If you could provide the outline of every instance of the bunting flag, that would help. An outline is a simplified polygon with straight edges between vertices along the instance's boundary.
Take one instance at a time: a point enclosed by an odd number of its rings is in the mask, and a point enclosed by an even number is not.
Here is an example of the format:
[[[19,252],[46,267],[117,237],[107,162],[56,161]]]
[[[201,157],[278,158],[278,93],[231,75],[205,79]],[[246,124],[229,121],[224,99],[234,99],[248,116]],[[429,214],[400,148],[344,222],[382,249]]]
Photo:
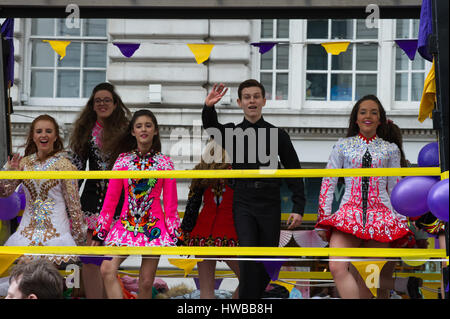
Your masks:
[[[432,20],[432,7],[431,0],[423,0],[421,7],[419,27],[418,40],[418,51],[421,56],[425,59],[431,62],[433,60],[433,56],[429,51],[428,44],[428,40],[429,36],[433,33]]]
[[[321,43],[321,44],[325,49],[327,52],[333,55],[338,55],[341,53],[346,51],[350,42],[324,42],[326,43]]]
[[[60,56],[60,60],[61,60],[65,57],[66,53],[66,49],[67,47],[71,42],[72,41],[53,40],[41,40],[44,42],[48,42],[51,46],[54,51]]]
[[[124,56],[128,58],[130,58],[140,46],[140,44],[138,43],[114,43],[113,41],[113,45],[114,45],[119,48],[119,49]]]
[[[395,43],[403,50],[410,60],[414,60],[417,49],[418,44],[418,40],[416,39],[407,39],[403,40],[395,40]]]
[[[278,278],[281,267],[283,265],[284,261],[262,261],[267,273],[272,281],[276,281]]]
[[[406,264],[410,266],[416,267],[422,265],[428,261],[429,259],[425,257],[421,258],[418,257],[412,258],[401,257],[401,260]]]
[[[209,59],[209,57],[214,46],[213,44],[187,44],[187,45],[193,54],[197,62],[197,64],[200,64]]]
[[[256,43],[251,43],[251,45],[259,48],[259,53],[263,54],[271,50],[278,42],[257,42],[259,43],[254,42]]]
[[[5,271],[9,269],[9,267],[13,264],[16,259],[22,256],[21,254],[0,254],[0,277],[2,277],[2,275]]]
[[[202,259],[190,259],[192,258],[184,259],[170,259],[169,257],[168,261],[173,265],[183,270],[184,270],[184,277],[185,277],[191,272],[198,262],[200,262],[204,260]]]
[[[277,280],[275,281],[271,281],[270,284],[276,284],[284,287],[291,293],[292,290],[295,286],[295,282],[291,281],[287,281],[287,282]]]
[[[432,118],[432,111],[433,111],[436,98],[436,93],[435,70],[435,64],[433,59],[433,62],[431,68],[425,80],[424,85],[421,101],[420,102],[418,120],[422,123],[427,117]]]
[[[10,50],[6,50],[6,59],[3,61],[6,61],[6,65],[4,66],[6,71],[6,76],[5,80],[8,85],[8,83],[12,86],[14,82],[14,46],[13,42],[14,24],[14,18],[7,18],[1,25],[1,36],[5,38]]]
[[[361,276],[364,281],[371,292],[376,298],[377,294],[377,290],[379,287],[379,279],[381,271],[387,261],[377,261],[351,262]]]

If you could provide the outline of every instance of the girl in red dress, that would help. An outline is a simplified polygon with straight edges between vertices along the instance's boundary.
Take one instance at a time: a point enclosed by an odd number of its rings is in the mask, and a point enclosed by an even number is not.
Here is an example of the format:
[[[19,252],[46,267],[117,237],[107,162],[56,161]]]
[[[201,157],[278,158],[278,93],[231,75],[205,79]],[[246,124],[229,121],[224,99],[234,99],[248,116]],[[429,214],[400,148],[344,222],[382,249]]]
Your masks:
[[[221,179],[193,179],[191,184],[184,216],[181,226],[185,239],[185,244],[192,246],[218,246],[220,247],[229,246],[233,247],[238,245],[237,235],[235,230],[232,209],[233,201],[233,189],[228,186],[227,180]],[[217,143],[211,142],[207,146],[206,151],[199,164],[195,166],[194,170],[207,169],[227,169],[231,168],[231,164],[226,159],[226,153]],[[199,273],[200,293],[200,298],[205,299],[210,299],[215,298],[214,291],[215,274],[216,260],[205,260],[197,264]],[[239,269],[237,260],[227,260],[226,262],[239,279]],[[215,151],[223,153],[219,159],[211,161],[204,157],[210,155],[212,160]],[[237,293],[238,289],[233,293],[233,298],[237,298]]]

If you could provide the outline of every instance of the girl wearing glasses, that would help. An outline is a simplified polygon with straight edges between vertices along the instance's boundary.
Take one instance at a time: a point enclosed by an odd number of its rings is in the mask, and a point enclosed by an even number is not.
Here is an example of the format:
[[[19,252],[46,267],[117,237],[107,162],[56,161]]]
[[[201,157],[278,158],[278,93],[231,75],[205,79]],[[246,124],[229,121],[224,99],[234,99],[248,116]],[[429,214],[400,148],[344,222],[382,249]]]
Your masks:
[[[117,94],[113,85],[109,83],[100,83],[94,88],[86,105],[75,122],[70,141],[70,156],[73,163],[80,170],[86,170],[88,164],[89,170],[110,170],[116,159],[111,157],[111,153],[119,136],[126,130],[131,113],[122,101],[121,97]],[[87,245],[91,244],[93,230],[102,207],[109,180],[87,179],[81,197],[81,205],[88,228],[87,239]],[[82,269],[83,279],[85,286],[86,297],[96,299],[104,297],[103,286],[98,265],[92,264],[85,264]],[[121,216],[119,207],[116,212],[115,221]],[[80,187],[84,180],[80,180]]]

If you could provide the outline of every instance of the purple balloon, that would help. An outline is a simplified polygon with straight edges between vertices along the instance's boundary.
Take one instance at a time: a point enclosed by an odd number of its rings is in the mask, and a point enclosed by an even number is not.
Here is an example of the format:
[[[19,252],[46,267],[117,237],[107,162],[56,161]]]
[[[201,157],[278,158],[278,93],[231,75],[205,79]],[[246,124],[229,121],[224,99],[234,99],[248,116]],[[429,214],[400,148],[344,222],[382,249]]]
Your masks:
[[[112,258],[113,257],[95,256],[81,256],[79,257],[80,261],[84,264],[93,264],[99,266],[101,265],[104,260],[111,260]]]
[[[421,167],[439,167],[439,149],[438,142],[433,142],[424,146],[420,151],[418,157],[418,166]]]
[[[414,217],[422,215],[429,211],[427,200],[428,193],[432,186],[437,182],[435,178],[428,176],[408,176],[399,181],[394,187],[391,194],[391,202],[394,209],[401,214],[408,217]]]
[[[10,220],[17,216],[20,210],[20,201],[19,196],[15,191],[13,194],[8,197],[0,197],[0,219],[3,220]]]
[[[430,210],[434,216],[443,221],[448,222],[449,220],[449,179],[444,179],[432,186],[428,194],[427,198],[427,202]]]

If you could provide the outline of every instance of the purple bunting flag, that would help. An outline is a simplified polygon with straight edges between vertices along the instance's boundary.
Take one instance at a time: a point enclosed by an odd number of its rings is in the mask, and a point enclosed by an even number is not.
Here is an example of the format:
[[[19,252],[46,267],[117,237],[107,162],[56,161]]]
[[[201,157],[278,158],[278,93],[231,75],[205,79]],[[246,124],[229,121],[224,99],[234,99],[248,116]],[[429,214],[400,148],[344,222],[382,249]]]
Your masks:
[[[7,18],[1,26],[1,36],[4,37],[9,45],[9,51],[7,51],[7,58],[5,68],[6,83],[10,82],[10,86],[12,86],[14,82],[14,46],[13,42],[14,24],[14,18]]]
[[[414,60],[415,56],[417,50],[418,40],[414,39],[408,40],[410,39],[406,40],[395,40],[396,44],[403,50],[410,60]]]
[[[95,256],[79,256],[80,261],[84,264],[93,264],[99,266],[101,265],[104,260],[111,260],[112,258],[113,257]]]
[[[271,279],[272,281],[276,281],[278,278],[281,267],[284,263],[284,261],[262,261],[267,273]]]
[[[140,44],[138,43],[113,43],[113,45],[117,46],[121,52],[125,57],[130,58],[140,46]]]
[[[432,7],[431,0],[423,0],[421,8],[419,28],[418,39],[418,51],[421,56],[428,61],[432,62],[433,58],[432,54],[429,51],[428,45],[428,41],[429,35],[433,34],[432,19]]]
[[[251,45],[252,45],[259,48],[259,53],[263,54],[271,50],[278,42],[259,42],[257,43],[251,43]]]

